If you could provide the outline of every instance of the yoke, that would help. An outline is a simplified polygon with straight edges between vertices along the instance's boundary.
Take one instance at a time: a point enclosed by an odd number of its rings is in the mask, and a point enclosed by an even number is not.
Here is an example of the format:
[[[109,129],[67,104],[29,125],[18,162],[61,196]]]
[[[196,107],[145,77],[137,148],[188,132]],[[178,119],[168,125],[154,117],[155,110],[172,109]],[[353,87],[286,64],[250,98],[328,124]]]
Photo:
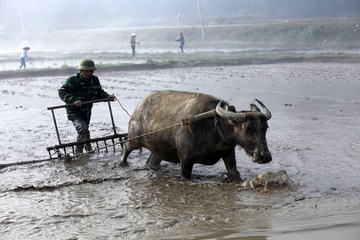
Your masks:
[[[217,113],[213,111],[215,111],[216,110],[212,110],[196,115],[189,115],[189,117],[187,118],[181,119],[181,121],[182,125],[193,124],[195,122],[210,118],[216,116]]]
[[[213,117],[216,129],[220,136],[223,142],[229,145],[233,145],[233,143],[229,140],[228,140],[223,132],[219,123],[218,122],[218,114],[217,114],[215,109],[213,109],[213,110],[198,114],[199,115],[189,115],[188,118],[181,119],[181,124],[184,125],[190,124],[191,125],[196,122],[199,121]]]
[[[102,99],[82,102],[83,105],[104,102],[108,102],[108,105],[114,133],[115,134],[99,138],[89,139],[88,140],[72,142],[63,144],[61,141],[59,132],[54,112],[55,109],[64,108],[69,106],[73,106],[76,104],[69,104],[51,107],[46,108],[49,110],[51,110],[55,127],[56,132],[59,144],[54,146],[48,147],[46,149],[49,153],[51,159],[53,154],[51,154],[51,151],[55,151],[53,152],[60,154],[59,149],[63,149],[64,155],[66,155],[66,148],[70,147],[71,149],[72,147],[72,153],[76,156],[74,146],[87,143],[93,143],[95,142],[97,146],[97,149],[99,149],[99,141],[103,141],[105,145],[106,150],[107,148],[107,140],[111,140],[113,144],[112,145],[114,149],[116,152],[114,139],[118,139],[119,140],[121,144],[121,148],[123,148],[123,146],[122,142],[127,139],[128,134],[124,133],[118,134],[116,131],[114,120],[111,107],[110,101],[107,97],[106,99]]]

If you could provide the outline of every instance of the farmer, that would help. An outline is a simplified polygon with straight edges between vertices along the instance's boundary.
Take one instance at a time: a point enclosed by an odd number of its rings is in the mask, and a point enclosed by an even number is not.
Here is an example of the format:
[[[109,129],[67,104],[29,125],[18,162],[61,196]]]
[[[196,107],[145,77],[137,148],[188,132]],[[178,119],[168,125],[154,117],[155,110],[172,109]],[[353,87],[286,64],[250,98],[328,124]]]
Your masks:
[[[136,42],[138,45],[141,43],[137,42],[136,41],[136,34],[134,33],[133,32],[130,36],[130,42],[129,40],[132,50],[132,57],[135,57],[135,48]]]
[[[180,41],[180,46],[179,46],[181,50],[182,54],[183,52],[183,47],[185,43],[185,40],[183,35],[181,31],[180,33],[180,38],[178,39],[173,39],[176,41]]]
[[[89,125],[91,116],[92,104],[82,105],[82,102],[106,98],[113,102],[116,99],[114,95],[110,95],[102,89],[98,77],[92,74],[97,70],[93,61],[89,59],[81,60],[80,66],[78,68],[80,72],[68,78],[65,83],[59,90],[59,98],[67,104],[75,104],[72,106],[66,107],[68,120],[72,121],[78,135],[77,137],[77,141],[82,141],[90,139]],[[84,145],[76,145],[76,153],[82,153]],[[85,151],[92,151],[91,144],[89,143],[85,144]]]
[[[178,14],[178,16],[176,18],[178,25],[179,26],[180,26],[181,18],[180,14]]]
[[[27,51],[31,50],[30,49],[30,47],[24,47],[23,50],[22,55],[21,53],[20,60],[21,63],[20,70],[23,66],[25,70],[26,67],[26,63],[25,60],[26,56],[27,58],[31,58],[27,55]]]

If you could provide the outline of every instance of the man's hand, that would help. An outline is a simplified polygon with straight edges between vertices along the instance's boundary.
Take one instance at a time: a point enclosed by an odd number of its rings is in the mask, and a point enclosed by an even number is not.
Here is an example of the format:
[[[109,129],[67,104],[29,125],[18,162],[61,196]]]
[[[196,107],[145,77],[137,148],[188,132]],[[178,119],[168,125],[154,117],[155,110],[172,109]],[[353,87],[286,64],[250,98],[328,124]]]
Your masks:
[[[110,95],[108,97],[110,101],[115,101],[116,98],[114,94]]]
[[[74,103],[76,107],[82,107],[82,102],[78,100],[79,101],[75,101]]]

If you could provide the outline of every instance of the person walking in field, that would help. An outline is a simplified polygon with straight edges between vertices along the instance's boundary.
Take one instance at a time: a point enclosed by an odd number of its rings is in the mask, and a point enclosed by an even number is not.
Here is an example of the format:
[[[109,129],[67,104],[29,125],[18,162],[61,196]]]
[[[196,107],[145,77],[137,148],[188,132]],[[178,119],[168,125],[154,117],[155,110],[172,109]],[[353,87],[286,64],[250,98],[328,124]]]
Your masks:
[[[30,47],[24,47],[23,50],[22,55],[21,53],[20,60],[21,63],[20,70],[23,66],[25,70],[26,66],[25,58],[31,58],[27,55],[27,51],[31,50],[30,49]]]
[[[180,34],[180,38],[178,39],[174,39],[175,41],[179,41],[180,43],[179,49],[180,47],[182,54],[184,52],[183,49],[183,47],[185,43],[185,39],[181,31]]]
[[[134,33],[133,32],[130,36],[130,45],[132,49],[132,57],[135,57],[135,50],[136,42],[138,45],[141,43],[137,42],[136,41],[136,34]]]
[[[178,14],[177,18],[176,18],[178,25],[179,26],[180,26],[181,18],[180,14]]]
[[[68,120],[72,121],[78,135],[77,137],[77,141],[82,141],[90,139],[89,127],[92,110],[92,104],[81,105],[85,101],[90,101],[98,99],[108,98],[111,102],[117,98],[113,95],[110,95],[102,89],[98,77],[92,74],[97,70],[93,61],[89,59],[81,60],[80,66],[78,68],[80,72],[68,78],[58,91],[60,99],[67,104],[75,104],[72,106],[66,107],[67,115]],[[83,145],[76,145],[76,153],[78,154],[83,152]],[[92,148],[90,143],[85,143],[85,151],[91,151]]]

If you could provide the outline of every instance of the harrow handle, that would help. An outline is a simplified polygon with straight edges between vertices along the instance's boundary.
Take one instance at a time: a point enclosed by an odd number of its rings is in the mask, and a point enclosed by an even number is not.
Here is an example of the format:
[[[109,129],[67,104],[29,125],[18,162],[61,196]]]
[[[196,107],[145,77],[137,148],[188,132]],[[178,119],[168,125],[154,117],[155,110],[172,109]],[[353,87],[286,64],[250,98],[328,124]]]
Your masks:
[[[107,98],[103,98],[105,99],[101,99],[89,101],[82,102],[82,105],[90,104],[95,103],[102,102],[106,102],[111,101]],[[75,105],[74,103],[70,104],[62,105],[50,107],[46,108],[49,110],[61,108],[72,106],[76,106]]]

